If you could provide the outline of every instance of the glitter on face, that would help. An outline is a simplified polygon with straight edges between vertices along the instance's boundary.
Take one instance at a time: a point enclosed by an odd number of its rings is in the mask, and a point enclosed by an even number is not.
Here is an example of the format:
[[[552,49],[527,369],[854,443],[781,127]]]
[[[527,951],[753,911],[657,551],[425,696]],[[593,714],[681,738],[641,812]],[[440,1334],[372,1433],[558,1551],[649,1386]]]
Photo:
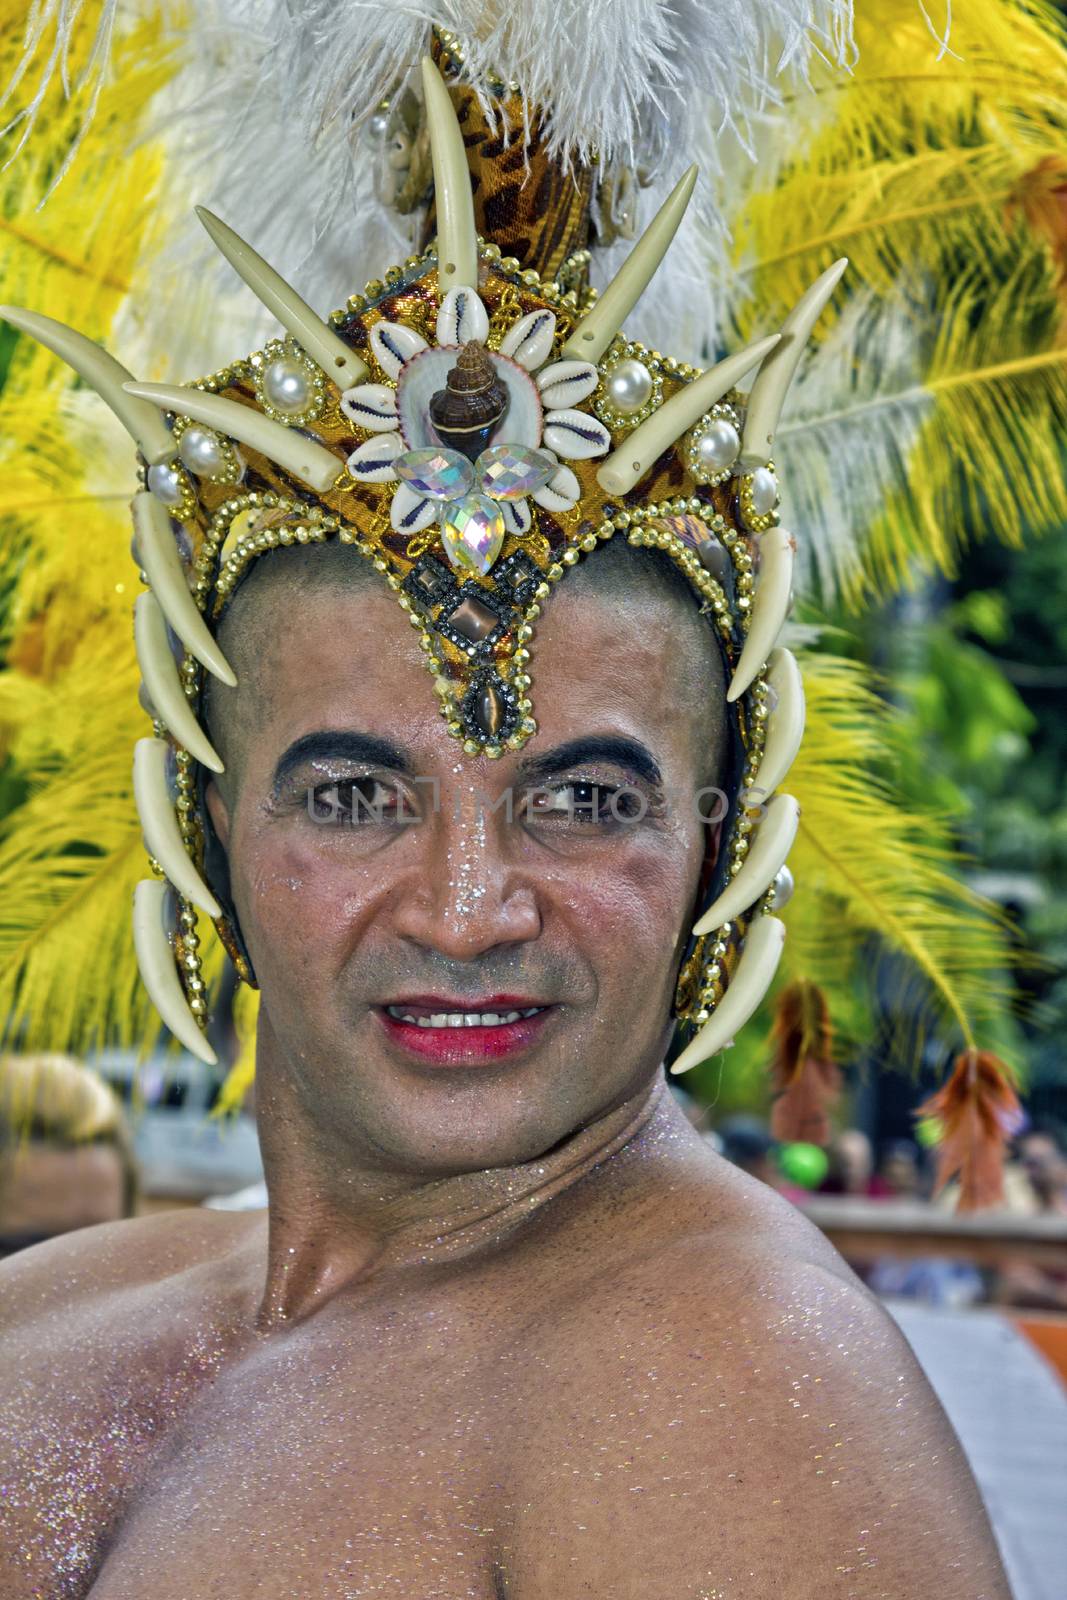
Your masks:
[[[455,820],[462,821],[463,834],[460,843],[454,847],[450,846],[447,853],[449,901],[447,913],[447,920],[458,923],[471,918],[478,910],[487,890],[486,876],[493,869],[487,858],[487,820],[477,784],[468,784],[463,788],[457,783],[454,796],[453,813]],[[469,798],[469,808],[464,803],[464,794]],[[471,814],[463,817],[468,808]]]

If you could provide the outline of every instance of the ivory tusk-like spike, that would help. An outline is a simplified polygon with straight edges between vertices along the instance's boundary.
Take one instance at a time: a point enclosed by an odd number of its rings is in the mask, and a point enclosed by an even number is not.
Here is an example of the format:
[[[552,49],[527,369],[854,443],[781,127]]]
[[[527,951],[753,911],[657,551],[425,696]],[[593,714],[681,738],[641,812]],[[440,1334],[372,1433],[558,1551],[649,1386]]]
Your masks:
[[[731,704],[749,687],[767,660],[775,644],[789,609],[792,584],[795,547],[794,537],[782,528],[767,530],[760,540],[760,571],[754,597],[748,633],[726,697]]]
[[[125,385],[127,392],[210,427],[254,449],[319,493],[331,488],[344,469],[344,462],[324,447],[296,430],[275,422],[252,407],[197,388],[174,385],[129,383]]]
[[[800,814],[799,804],[792,795],[779,794],[769,803],[758,825],[743,864],[713,904],[694,926],[693,934],[700,935],[714,931],[751,907],[769,887],[784,863],[795,838]]]
[[[724,994],[710,1019],[670,1067],[671,1074],[680,1074],[703,1062],[730,1042],[755,1012],[770,986],[779,962],[786,932],[784,924],[773,916],[761,915],[754,920],[747,933],[737,967]]]
[[[170,626],[194,656],[218,679],[231,687],[236,685],[236,677],[207,627],[188,588],[167,512],[155,496],[147,491],[135,495],[132,505],[139,561],[147,576],[152,590]]]
[[[840,258],[812,284],[789,314],[782,326],[780,344],[764,362],[753,384],[747,403],[740,460],[743,467],[765,465],[772,458],[774,438],[788,389],[813,328],[848,265],[848,258]]]
[[[759,798],[772,794],[791,767],[800,748],[805,724],[805,699],[800,669],[793,654],[782,646],[772,651],[768,661],[766,681],[775,698],[768,715],[764,749],[760,764],[749,789]]]
[[[343,390],[361,384],[368,373],[368,367],[259,254],[228,225],[203,206],[196,206],[196,213],[215,245],[264,306],[272,313],[313,362]]]
[[[168,640],[164,614],[154,595],[148,590],[137,597],[134,614],[134,628],[136,652],[147,695],[157,715],[177,741],[198,761],[216,773],[223,772],[224,766],[198,722],[183,690]]]
[[[202,1032],[186,1000],[176,969],[174,954],[163,925],[167,886],[161,880],[147,879],[136,884],[133,903],[133,932],[138,965],[145,988],[163,1023],[185,1048],[209,1065],[217,1064],[217,1055]]]
[[[431,149],[436,209],[439,293],[442,297],[454,287],[465,285],[477,288],[478,278],[477,235],[469,171],[463,136],[448,89],[439,70],[429,57],[423,57],[422,76],[427,124]]]
[[[167,784],[166,763],[169,748],[165,741],[155,738],[142,738],[135,743],[133,773],[134,797],[148,853],[156,859],[170,881],[183,896],[197,905],[213,918],[221,915],[221,908],[186,851]]]
[[[133,377],[114,357],[86,336],[49,317],[18,308],[0,305],[0,317],[50,350],[70,366],[106,403],[132,438],[151,466],[172,459],[177,451],[176,441],[157,410],[143,400],[134,398],[124,387]]]
[[[672,446],[778,342],[780,335],[774,334],[725,359],[677,392],[643,423],[639,425],[609,457],[597,473],[597,481],[606,492],[617,495],[626,493],[649,471],[661,454]]]
[[[688,206],[697,180],[698,170],[694,164],[683,176],[642,235],[611,282],[600,295],[591,311],[577,326],[562,348],[561,358],[596,362],[609,346],[651,280],[670,246]]]

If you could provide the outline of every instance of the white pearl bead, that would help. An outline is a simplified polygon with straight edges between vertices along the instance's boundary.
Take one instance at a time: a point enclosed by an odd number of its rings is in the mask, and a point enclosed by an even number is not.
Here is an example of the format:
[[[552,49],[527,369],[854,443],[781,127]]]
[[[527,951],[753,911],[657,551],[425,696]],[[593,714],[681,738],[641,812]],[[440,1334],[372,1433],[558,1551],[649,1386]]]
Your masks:
[[[148,488],[162,503],[168,506],[178,505],[182,498],[182,483],[179,474],[170,463],[161,463],[149,467],[147,475]]]
[[[311,383],[305,366],[297,359],[290,357],[279,357],[270,363],[264,372],[263,387],[266,397],[277,410],[287,414],[298,414],[306,409],[311,399]]]
[[[752,476],[751,491],[751,504],[755,515],[764,516],[774,510],[778,494],[777,479],[768,467],[762,466],[756,469]]]
[[[789,902],[793,895],[795,887],[795,881],[792,873],[788,866],[783,865],[773,881],[772,888],[773,892],[771,905],[775,911],[782,908]]]
[[[609,401],[619,412],[630,413],[638,411],[646,404],[652,394],[653,382],[651,374],[641,362],[628,358],[615,366],[609,374],[605,385]]]
[[[211,477],[223,470],[224,458],[222,447],[217,435],[209,429],[191,425],[183,432],[179,447],[180,458],[188,469],[199,476]]]
[[[389,109],[379,107],[367,120],[364,127],[364,133],[367,143],[373,146],[379,146],[383,144],[389,127]]]
[[[709,473],[717,473],[730,467],[739,455],[741,443],[737,429],[725,418],[717,418],[705,427],[698,436],[696,453],[699,466]]]

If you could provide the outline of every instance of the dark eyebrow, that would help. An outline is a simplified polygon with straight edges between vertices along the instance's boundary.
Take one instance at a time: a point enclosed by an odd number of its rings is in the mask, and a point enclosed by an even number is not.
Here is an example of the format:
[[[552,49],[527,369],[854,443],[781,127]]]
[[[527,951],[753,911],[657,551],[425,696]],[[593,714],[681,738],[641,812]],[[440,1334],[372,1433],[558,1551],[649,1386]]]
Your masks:
[[[300,736],[283,752],[274,769],[273,784],[275,793],[293,771],[310,762],[339,758],[357,763],[382,767],[410,775],[413,770],[407,758],[398,746],[381,737],[347,730],[320,730]]]
[[[630,769],[652,786],[663,782],[660,768],[648,749],[640,741],[621,735],[592,735],[573,739],[537,756],[525,759],[518,764],[523,781],[534,784],[541,783],[560,772],[585,763],[607,762]]]

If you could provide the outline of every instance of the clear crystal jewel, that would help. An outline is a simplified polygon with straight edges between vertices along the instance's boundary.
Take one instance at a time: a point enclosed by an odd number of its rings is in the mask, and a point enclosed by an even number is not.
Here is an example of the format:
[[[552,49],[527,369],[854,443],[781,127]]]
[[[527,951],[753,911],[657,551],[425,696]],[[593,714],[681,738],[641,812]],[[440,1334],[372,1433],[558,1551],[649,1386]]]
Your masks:
[[[556,463],[540,451],[521,444],[502,444],[491,447],[480,454],[475,465],[482,493],[498,500],[515,500],[526,496],[545,485],[556,470]]]
[[[505,525],[500,507],[491,499],[483,495],[473,494],[450,503],[441,515],[441,533],[443,546],[451,564],[457,571],[486,575],[500,551],[505,537]]]
[[[414,492],[429,499],[450,501],[466,494],[473,484],[474,470],[469,460],[459,452],[442,446],[437,446],[409,451],[398,456],[393,464],[398,478],[409,484]]]

